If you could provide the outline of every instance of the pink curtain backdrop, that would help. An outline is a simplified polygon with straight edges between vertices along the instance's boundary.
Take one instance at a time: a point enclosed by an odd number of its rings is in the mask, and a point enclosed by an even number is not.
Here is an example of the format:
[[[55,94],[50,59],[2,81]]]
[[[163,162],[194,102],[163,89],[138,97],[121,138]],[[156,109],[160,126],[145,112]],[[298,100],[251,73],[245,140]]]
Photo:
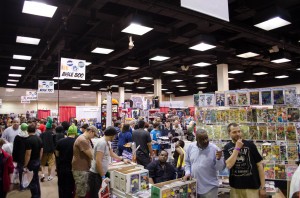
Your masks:
[[[74,106],[60,106],[59,109],[59,121],[61,122],[65,121],[70,122],[70,118],[72,117],[76,117],[76,107]]]
[[[45,118],[46,119],[49,115],[50,117],[50,110],[38,110],[38,119],[40,119]]]

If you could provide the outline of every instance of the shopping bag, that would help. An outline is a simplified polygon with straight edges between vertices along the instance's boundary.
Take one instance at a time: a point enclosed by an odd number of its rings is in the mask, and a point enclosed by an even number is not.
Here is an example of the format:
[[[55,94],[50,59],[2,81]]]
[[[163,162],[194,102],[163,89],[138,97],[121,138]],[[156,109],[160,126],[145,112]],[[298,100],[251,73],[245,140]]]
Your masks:
[[[23,188],[27,188],[32,180],[33,176],[33,171],[32,171],[26,170],[28,171],[24,171],[22,175],[22,186]]]
[[[105,180],[108,180],[108,182],[110,181],[107,177],[106,179],[102,181],[101,187],[98,193],[98,197],[101,198],[109,198],[110,196],[109,182],[108,184]]]

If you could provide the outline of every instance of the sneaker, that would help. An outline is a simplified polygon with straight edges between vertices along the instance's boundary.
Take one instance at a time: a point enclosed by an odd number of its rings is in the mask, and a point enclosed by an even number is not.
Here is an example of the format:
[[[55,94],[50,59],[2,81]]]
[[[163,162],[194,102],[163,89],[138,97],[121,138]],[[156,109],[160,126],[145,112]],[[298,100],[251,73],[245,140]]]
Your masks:
[[[45,178],[45,176],[42,176],[40,180],[42,182],[44,182]]]
[[[50,181],[54,178],[52,176],[48,176],[47,180]]]

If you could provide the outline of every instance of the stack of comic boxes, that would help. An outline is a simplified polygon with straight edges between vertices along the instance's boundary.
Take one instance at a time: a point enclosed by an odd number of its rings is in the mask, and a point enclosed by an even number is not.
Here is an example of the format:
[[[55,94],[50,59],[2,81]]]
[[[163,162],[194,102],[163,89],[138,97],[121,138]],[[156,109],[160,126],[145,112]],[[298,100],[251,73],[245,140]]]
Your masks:
[[[181,179],[175,179],[177,180],[172,180],[165,182],[155,184],[151,186],[151,198],[178,198],[184,198],[197,197],[197,185],[196,180],[193,179],[188,181],[184,181]]]

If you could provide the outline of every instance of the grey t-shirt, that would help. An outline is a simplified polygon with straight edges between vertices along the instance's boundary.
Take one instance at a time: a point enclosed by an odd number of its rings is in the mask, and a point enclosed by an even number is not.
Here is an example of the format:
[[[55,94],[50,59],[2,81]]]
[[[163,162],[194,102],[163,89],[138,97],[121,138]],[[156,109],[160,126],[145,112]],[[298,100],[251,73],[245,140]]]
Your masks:
[[[19,127],[17,130],[14,130],[12,126],[10,127],[9,127],[3,131],[5,132],[2,133],[2,138],[3,138],[9,142],[9,143],[13,143],[16,136],[20,133],[21,133],[21,131]]]
[[[140,151],[144,153],[145,155],[149,155],[149,150],[147,144],[151,142],[151,140],[150,133],[142,129],[138,129],[133,131],[132,138],[133,142],[137,143],[136,144],[136,146],[137,148],[140,144],[140,147],[138,151]]]
[[[102,161],[102,166],[104,173],[106,173],[108,169],[110,155],[109,148],[110,150],[109,146],[105,140],[103,136],[96,144],[94,148],[93,159],[91,165],[90,171],[94,173],[99,173],[96,167],[96,153],[99,151],[103,152],[104,154]]]

